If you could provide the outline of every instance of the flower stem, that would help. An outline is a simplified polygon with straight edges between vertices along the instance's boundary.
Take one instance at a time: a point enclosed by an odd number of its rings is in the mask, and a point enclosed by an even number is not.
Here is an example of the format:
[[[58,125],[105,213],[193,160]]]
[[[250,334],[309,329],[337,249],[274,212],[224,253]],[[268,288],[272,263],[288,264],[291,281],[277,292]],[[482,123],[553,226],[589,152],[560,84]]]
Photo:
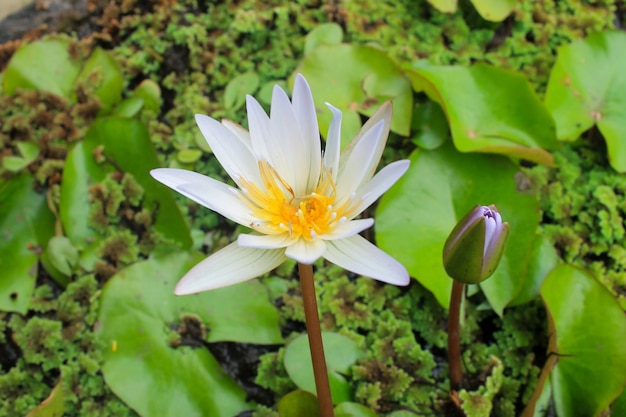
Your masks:
[[[465,283],[453,280],[453,284],[451,296],[448,320],[448,358],[450,374],[450,390],[457,391],[461,388],[462,378],[462,367],[460,341],[460,313]]]
[[[329,383],[327,368],[321,334],[321,330],[318,312],[314,282],[312,265],[299,263],[299,270],[303,302],[307,330],[315,380],[318,401],[321,417],[334,417],[334,412]]]

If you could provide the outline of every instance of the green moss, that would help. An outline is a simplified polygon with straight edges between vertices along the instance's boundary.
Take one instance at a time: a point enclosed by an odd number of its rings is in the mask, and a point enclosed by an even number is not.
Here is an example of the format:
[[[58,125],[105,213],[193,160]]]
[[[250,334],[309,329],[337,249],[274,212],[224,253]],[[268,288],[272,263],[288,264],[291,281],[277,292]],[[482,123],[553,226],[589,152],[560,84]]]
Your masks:
[[[297,388],[287,374],[284,364],[284,357],[285,349],[281,347],[278,352],[265,354],[260,357],[260,361],[257,372],[257,376],[255,379],[255,383],[272,391],[277,399],[283,396],[289,392]]]

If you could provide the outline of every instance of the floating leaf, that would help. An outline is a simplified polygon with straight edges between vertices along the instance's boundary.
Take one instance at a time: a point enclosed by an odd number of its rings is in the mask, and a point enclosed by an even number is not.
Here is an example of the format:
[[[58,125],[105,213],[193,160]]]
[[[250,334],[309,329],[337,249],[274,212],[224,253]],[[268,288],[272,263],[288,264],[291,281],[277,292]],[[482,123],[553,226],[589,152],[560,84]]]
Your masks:
[[[571,141],[575,140],[584,132],[596,124],[605,139],[611,166],[619,172],[626,172],[626,146],[623,139],[626,135],[626,126],[623,122],[626,118],[626,57],[623,52],[626,48],[626,33],[614,31],[591,34],[587,39],[559,48],[557,59],[551,73],[546,94],[545,101],[556,122],[558,139]]]
[[[11,59],[5,71],[3,87],[5,93],[13,94],[17,88],[47,91],[69,99],[71,98],[75,80],[80,70],[80,62],[71,58],[69,51],[69,41],[58,39],[53,40],[42,40],[27,44],[18,49]]]
[[[429,3],[435,8],[441,12],[446,13],[452,13],[456,11],[457,7],[458,0],[428,0]]]
[[[341,374],[346,374],[350,368],[363,354],[356,343],[345,336],[335,333],[323,332],[322,336],[329,375],[329,379],[333,402],[337,404],[353,399],[350,385]],[[289,376],[299,388],[316,393],[313,370],[307,334],[303,334],[296,338],[287,346],[284,359],[285,367]]]
[[[320,45],[327,44],[340,44],[343,38],[343,31],[340,25],[336,23],[325,23],[317,26],[307,34],[305,41],[304,54],[306,55]]]
[[[178,161],[184,164],[192,164],[199,160],[202,155],[202,151],[199,149],[184,149],[177,152],[177,157]]]
[[[493,309],[499,314],[521,289],[526,278],[531,251],[539,218],[539,205],[534,197],[517,191],[514,176],[518,167],[504,157],[498,155],[478,154],[464,154],[456,150],[449,141],[434,151],[416,151],[410,156],[411,166],[405,175],[381,199],[376,215],[376,240],[380,247],[404,264],[412,276],[433,293],[442,306],[448,308],[452,282],[445,272],[442,261],[443,247],[447,237],[459,220],[476,204],[496,204],[502,216],[502,220],[510,223],[510,235],[504,255],[494,275],[480,285]]]
[[[259,83],[259,76],[253,72],[249,72],[237,76],[231,79],[227,85],[224,92],[224,105],[227,109],[238,110],[245,102],[247,94],[253,94],[258,89]]]
[[[277,407],[280,417],[320,417],[319,405],[316,396],[309,392],[301,390],[293,391],[285,395],[278,403]]]
[[[136,116],[141,110],[144,106],[144,102],[143,98],[134,96],[127,99],[123,101],[116,106],[113,110],[111,114],[114,116],[129,118]]]
[[[43,265],[48,273],[61,285],[65,287],[69,282],[69,278],[72,274],[78,263],[79,257],[78,251],[67,237],[63,236],[54,236],[49,241],[45,250],[42,254],[41,259]]]
[[[370,409],[365,406],[361,404],[349,402],[344,402],[335,407],[335,417],[378,417],[377,414]]]
[[[54,224],[55,220],[47,205],[46,196],[33,190],[33,178],[29,175],[21,175],[7,180],[0,180],[0,272],[0,311],[13,311],[25,314],[28,309],[38,271],[37,261],[38,257],[36,250],[38,246],[44,246],[54,233]]]
[[[597,416],[606,409],[621,393],[626,383],[626,350],[624,346],[624,335],[626,335],[626,316],[615,299],[608,290],[586,271],[569,265],[560,265],[551,272],[541,287],[541,293],[549,314],[551,345],[556,347],[558,358],[550,376],[555,407],[558,416]]]
[[[554,122],[547,109],[540,101],[523,75],[484,64],[476,64],[470,68],[451,66],[426,66],[407,69],[407,74],[413,82],[413,86],[416,91],[424,91],[431,99],[440,104],[447,116],[455,146],[462,152],[484,152],[505,154],[548,165],[553,165],[553,156],[544,149],[553,149],[557,147]]]
[[[429,101],[429,102],[419,104],[415,106],[413,115],[412,130],[416,132],[412,138],[413,143],[423,149],[431,150],[437,148],[447,139],[449,131],[445,114],[438,104]]]
[[[290,79],[291,86],[296,73],[300,73],[305,76],[312,90],[318,114],[321,133],[326,134],[333,115],[323,103],[328,102],[343,112],[342,130],[342,145],[346,145],[361,127],[360,113],[370,117],[384,101],[392,100],[394,107],[391,129],[396,133],[407,136],[410,130],[413,105],[413,95],[410,84],[391,58],[382,50],[370,46],[341,44],[328,45],[324,43],[307,54]],[[333,72],[327,69],[333,67]]]
[[[483,19],[494,22],[501,22],[511,13],[516,4],[516,0],[470,0]]]
[[[18,142],[16,146],[21,156],[4,156],[2,159],[2,167],[12,172],[16,172],[19,171],[27,166],[36,159],[39,154],[39,147],[35,143],[29,142]]]
[[[63,417],[65,409],[63,388],[61,378],[59,381],[46,399],[25,417]]]
[[[143,100],[144,106],[146,109],[151,111],[155,114],[159,114],[162,102],[161,94],[161,90],[159,84],[154,81],[150,79],[146,79],[139,84],[133,93],[133,97],[140,98]]]
[[[121,95],[124,85],[124,81],[122,73],[117,64],[106,51],[98,47],[93,52],[85,62],[82,69],[75,82],[76,83],[83,82],[89,84],[94,84],[93,74],[97,74],[95,95],[100,101],[105,112],[111,109],[117,103],[121,100]]]
[[[88,189],[91,185],[102,181],[108,173],[118,169],[131,173],[145,192],[143,206],[148,209],[159,210],[154,229],[173,241],[177,242],[184,248],[189,248],[192,243],[188,227],[178,207],[170,190],[162,186],[149,175],[149,170],[160,166],[156,152],[152,146],[147,128],[138,120],[112,117],[97,119],[87,132],[83,141],[78,143],[68,154],[64,168],[61,189],[60,216],[67,235],[74,244],[83,245],[96,233],[88,227],[89,212]],[[94,154],[98,149],[106,161],[101,164],[97,163]]]
[[[265,288],[257,281],[250,281],[234,286],[190,296],[178,297],[173,294],[174,285],[190,268],[203,258],[201,254],[173,253],[134,264],[116,274],[104,287],[100,301],[97,335],[102,344],[109,347],[104,354],[103,372],[107,383],[115,393],[142,416],[165,415],[231,417],[252,406],[245,402],[245,393],[225,373],[207,348],[202,346],[203,342],[226,341],[266,344],[281,343],[278,312],[269,301]],[[185,334],[182,339],[175,329]],[[206,337],[201,329],[206,326]]]

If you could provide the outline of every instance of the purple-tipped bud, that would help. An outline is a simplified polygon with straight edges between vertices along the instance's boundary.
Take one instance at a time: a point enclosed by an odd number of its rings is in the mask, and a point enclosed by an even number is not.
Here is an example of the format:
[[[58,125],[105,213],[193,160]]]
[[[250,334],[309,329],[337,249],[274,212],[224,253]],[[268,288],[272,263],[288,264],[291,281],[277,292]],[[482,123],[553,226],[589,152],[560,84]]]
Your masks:
[[[455,227],[444,244],[443,259],[444,267],[449,276],[458,281],[468,284],[477,284],[492,275],[499,263],[505,248],[509,232],[509,223],[503,223],[500,215],[495,205],[488,206],[477,206],[464,217]]]

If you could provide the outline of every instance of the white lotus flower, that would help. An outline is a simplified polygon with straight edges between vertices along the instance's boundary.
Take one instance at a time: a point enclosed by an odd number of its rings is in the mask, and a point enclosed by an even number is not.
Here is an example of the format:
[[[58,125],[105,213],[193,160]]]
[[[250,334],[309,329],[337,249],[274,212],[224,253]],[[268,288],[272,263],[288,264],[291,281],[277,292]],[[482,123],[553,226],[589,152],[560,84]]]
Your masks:
[[[196,121],[216,157],[239,188],[233,187],[192,171],[163,168],[150,171],[154,178],[200,204],[242,225],[254,229],[254,234],[241,234],[235,242],[215,253],[191,269],[180,281],[174,292],[179,295],[195,293],[238,283],[258,276],[273,269],[289,258],[305,264],[310,264],[322,257],[352,272],[396,285],[406,285],[409,281],[408,273],[402,265],[358,234],[373,225],[373,219],[354,219],[397,181],[409,167],[409,161],[403,160],[392,163],[374,175],[389,133],[392,109],[389,102],[383,104],[340,156],[340,138],[341,112],[327,103],[333,115],[327,138],[325,151],[322,155],[316,112],[310,89],[304,77],[297,75],[295,82],[292,102],[280,87],[274,86],[269,117],[254,98],[247,96],[249,132],[234,122],[227,120],[220,122],[204,115],[196,115]]]

